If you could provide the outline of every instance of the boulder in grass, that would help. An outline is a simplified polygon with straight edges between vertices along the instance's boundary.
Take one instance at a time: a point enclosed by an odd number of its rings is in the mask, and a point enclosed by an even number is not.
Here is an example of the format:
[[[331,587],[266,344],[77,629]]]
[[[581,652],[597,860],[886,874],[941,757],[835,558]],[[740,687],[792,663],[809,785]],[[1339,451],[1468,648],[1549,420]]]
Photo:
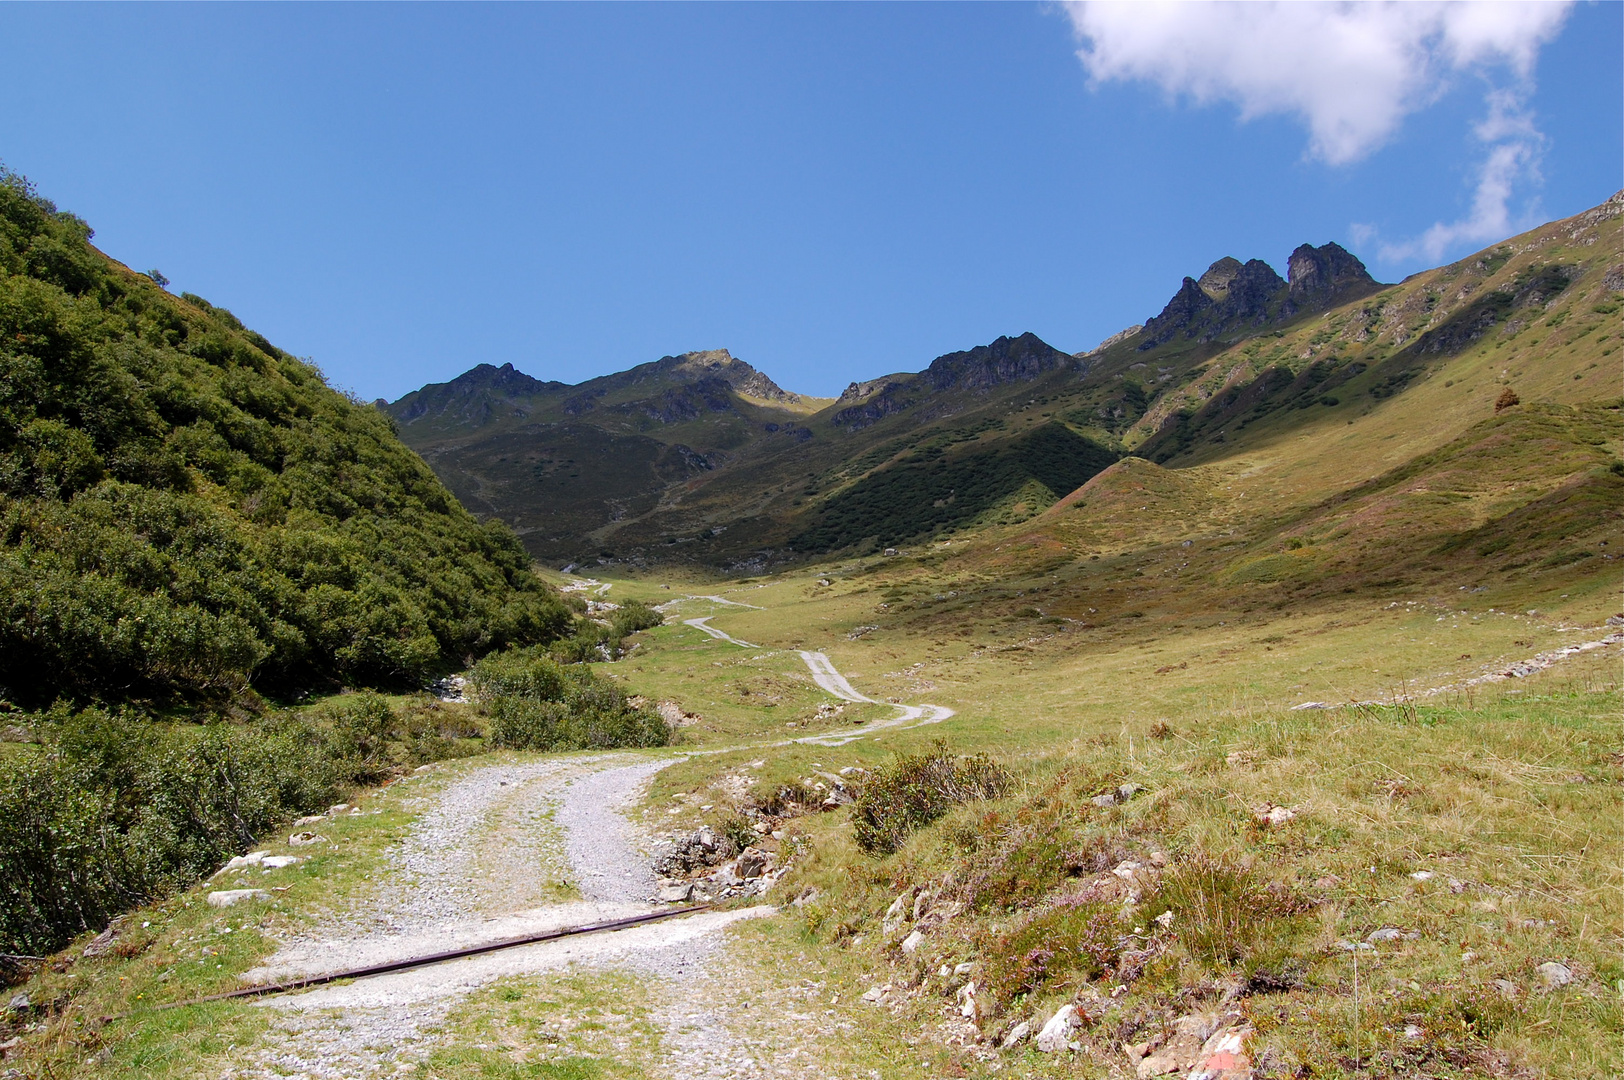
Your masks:
[[[227,908],[246,901],[262,901],[270,899],[270,895],[267,891],[259,889],[241,889],[210,892],[205,899],[209,906],[219,908]]]

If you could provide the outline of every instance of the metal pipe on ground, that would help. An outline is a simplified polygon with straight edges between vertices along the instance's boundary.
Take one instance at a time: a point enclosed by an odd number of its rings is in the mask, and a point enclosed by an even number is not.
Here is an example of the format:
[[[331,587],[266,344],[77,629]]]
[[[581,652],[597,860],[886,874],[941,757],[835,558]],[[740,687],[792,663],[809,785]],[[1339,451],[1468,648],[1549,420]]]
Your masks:
[[[710,909],[714,905],[700,904],[614,920],[571,927],[454,950],[359,968],[348,969],[279,983],[254,985],[212,995],[156,1005],[145,1011],[158,1011],[230,999],[260,996],[291,991],[351,979],[368,977],[511,948],[585,934],[613,931]],[[135,1014],[129,1012],[103,1018],[103,1023],[126,1018]]]

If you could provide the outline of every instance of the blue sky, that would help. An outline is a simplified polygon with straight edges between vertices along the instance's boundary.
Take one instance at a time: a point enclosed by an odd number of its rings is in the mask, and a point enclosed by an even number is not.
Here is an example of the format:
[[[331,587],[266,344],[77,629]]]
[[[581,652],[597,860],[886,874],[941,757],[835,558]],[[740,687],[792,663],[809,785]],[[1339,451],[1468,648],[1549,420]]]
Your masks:
[[[1307,8],[1295,21],[1273,9],[1181,9],[1147,27],[1143,9],[1012,4],[784,5],[0,5],[0,69],[7,73],[0,160],[92,224],[104,251],[229,309],[284,348],[315,360],[335,384],[367,398],[397,396],[485,361],[573,382],[690,349],[726,347],[796,391],[834,395],[850,380],[924,367],[935,355],[1029,330],[1071,352],[1157,312],[1181,281],[1225,254],[1283,264],[1297,243],[1342,242],[1386,281],[1483,247],[1494,238],[1598,204],[1621,185],[1624,5],[1587,3],[1490,29],[1441,7]],[[1322,55],[1344,35],[1360,47]]]

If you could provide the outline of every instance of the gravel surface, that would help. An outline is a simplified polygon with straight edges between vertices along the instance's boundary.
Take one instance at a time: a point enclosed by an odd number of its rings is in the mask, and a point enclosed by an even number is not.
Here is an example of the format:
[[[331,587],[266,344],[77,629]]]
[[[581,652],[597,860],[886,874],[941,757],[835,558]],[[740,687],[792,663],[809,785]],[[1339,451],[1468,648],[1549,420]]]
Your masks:
[[[335,914],[310,932],[291,940],[245,979],[269,981],[399,959],[648,911],[654,880],[643,843],[622,812],[651,775],[670,762],[614,754],[482,767],[437,792],[417,797],[425,811],[390,856],[373,896],[355,909]],[[716,949],[721,927],[773,911],[771,907],[700,914],[628,929],[531,945],[260,1001],[279,1015],[268,1034],[226,1077],[351,1079],[409,1070],[435,1047],[438,1032],[463,996],[498,978],[559,970],[573,964],[629,966],[655,978],[689,978]],[[688,1028],[667,1033],[673,1051],[704,1058],[726,1033]],[[562,869],[577,886],[583,900],[527,907],[538,888]]]
[[[650,777],[674,760],[609,753],[484,766],[407,804],[421,815],[385,860],[372,896],[285,943],[245,980],[273,981],[417,956],[651,910],[656,883],[644,838],[626,815]],[[804,1024],[790,1046],[777,1024],[764,1032],[750,1002],[778,989],[745,984],[721,948],[723,927],[775,910],[762,906],[730,911],[713,911],[614,932],[542,943],[262,1000],[277,1018],[259,1044],[233,1053],[221,1080],[361,1080],[411,1071],[435,1048],[449,1016],[466,995],[499,978],[559,971],[573,965],[622,968],[660,982],[651,1019],[662,1032],[661,1067],[665,1075],[721,1080],[749,1077],[799,1079],[816,1074],[821,1023]],[[894,718],[851,733],[789,740],[837,745],[879,728],[936,722],[954,715],[945,706],[907,705]],[[822,653],[802,654],[819,685],[848,701],[873,701],[855,690]],[[581,899],[557,901],[566,883]]]

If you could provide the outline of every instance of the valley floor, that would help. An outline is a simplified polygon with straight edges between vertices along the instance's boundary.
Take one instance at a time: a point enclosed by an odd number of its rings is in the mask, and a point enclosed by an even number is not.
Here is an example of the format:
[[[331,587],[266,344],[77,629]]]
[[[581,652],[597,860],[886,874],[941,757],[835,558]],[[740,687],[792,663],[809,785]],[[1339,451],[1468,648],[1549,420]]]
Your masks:
[[[1255,1075],[1614,1076],[1620,1032],[1619,628],[1605,625],[1608,582],[1531,611],[1470,596],[1355,602],[1153,635],[1087,637],[1063,623],[961,618],[962,637],[937,624],[874,621],[884,586],[850,565],[688,594],[680,582],[616,581],[594,593],[662,602],[668,618],[624,660],[597,669],[685,715],[678,747],[638,753],[483,756],[435,765],[302,828],[322,837],[312,845],[265,844],[306,860],[274,871],[250,866],[139,914],[143,942],[126,957],[67,958],[26,989],[37,998],[73,991],[75,1003],[10,1052],[19,1076],[288,1077],[875,1077],[1148,1075],[1136,1054],[1175,1018],[1209,1012],[1249,1025]],[[1009,982],[1025,940],[1116,866],[1150,867],[1157,852],[1176,868],[1209,856],[1238,860],[1297,905],[1279,918],[1259,913],[1251,951],[1203,957],[1175,935],[1137,928],[1152,956],[1141,975],[1074,970]],[[705,825],[724,831],[747,810],[783,837],[759,842],[787,870],[767,895],[637,929],[558,941],[248,1003],[222,1002],[157,1013],[143,1007],[232,986],[420,954],[656,908],[652,845]],[[845,808],[817,808],[823,792],[939,740],[954,753],[990,752],[1018,777],[1010,797],[948,817],[890,857],[857,851]],[[1088,1021],[1058,1053],[1006,1040],[1021,1021],[1034,1030],[1070,1002]],[[1048,874],[1039,838],[1101,855]],[[245,886],[267,890],[264,900],[213,909],[206,893]],[[1097,796],[1126,782],[1140,789],[1120,806]],[[794,789],[803,805],[776,805],[772,793]]]

